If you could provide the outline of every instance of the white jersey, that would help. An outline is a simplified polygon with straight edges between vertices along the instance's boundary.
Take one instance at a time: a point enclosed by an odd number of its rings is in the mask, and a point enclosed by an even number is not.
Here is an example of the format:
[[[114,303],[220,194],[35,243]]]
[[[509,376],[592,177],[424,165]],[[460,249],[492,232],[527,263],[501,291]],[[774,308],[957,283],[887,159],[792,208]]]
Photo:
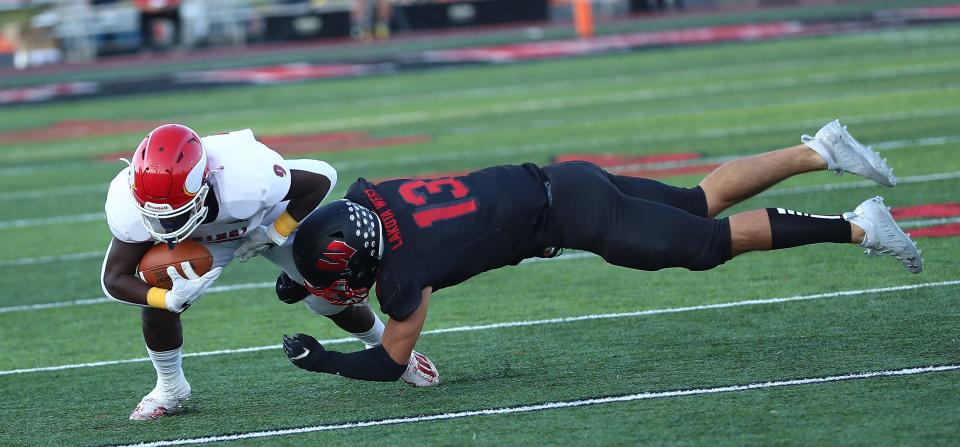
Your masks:
[[[264,218],[282,201],[290,189],[291,175],[287,163],[280,155],[256,140],[250,129],[200,138],[206,151],[211,172],[209,179],[211,190],[219,206],[216,217],[212,222],[201,224],[190,234],[190,239],[208,243],[227,241],[242,238],[264,222]],[[153,240],[143,224],[131,191],[129,167],[118,173],[109,186],[105,208],[108,224],[113,235],[123,242],[144,242]]]

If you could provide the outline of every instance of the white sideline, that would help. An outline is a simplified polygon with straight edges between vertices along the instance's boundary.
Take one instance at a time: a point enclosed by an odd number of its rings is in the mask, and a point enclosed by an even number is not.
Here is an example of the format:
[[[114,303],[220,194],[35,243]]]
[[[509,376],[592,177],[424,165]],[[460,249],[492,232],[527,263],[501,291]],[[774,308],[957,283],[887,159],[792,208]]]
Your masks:
[[[519,406],[481,409],[438,414],[351,422],[335,424],[247,432],[213,436],[125,444],[117,447],[154,447],[203,444],[319,432],[391,425],[395,425],[493,415],[524,413],[558,409],[655,399],[705,395],[814,384],[818,384],[883,377],[898,377],[929,373],[960,370],[960,363],[951,365],[915,367],[901,369],[861,372],[810,378],[773,380],[742,385],[730,385],[716,387],[647,392],[617,396],[602,397]]]
[[[586,315],[535,320],[494,323],[488,324],[435,329],[424,331],[421,335],[427,335],[488,330],[506,328],[568,323],[581,321],[638,317],[651,315],[680,313],[694,311],[804,301],[899,291],[960,285],[960,279],[945,281],[867,289],[839,291],[819,294],[761,299],[682,307],[654,309],[629,312]],[[149,361],[149,357],[129,359],[104,361],[46,367],[29,368],[0,371],[0,376],[7,375],[51,371],[132,363]],[[184,357],[200,357],[280,349],[280,344],[263,346],[200,352],[184,354]],[[321,340],[325,344],[338,344],[356,341],[352,338],[339,338],[341,339]]]

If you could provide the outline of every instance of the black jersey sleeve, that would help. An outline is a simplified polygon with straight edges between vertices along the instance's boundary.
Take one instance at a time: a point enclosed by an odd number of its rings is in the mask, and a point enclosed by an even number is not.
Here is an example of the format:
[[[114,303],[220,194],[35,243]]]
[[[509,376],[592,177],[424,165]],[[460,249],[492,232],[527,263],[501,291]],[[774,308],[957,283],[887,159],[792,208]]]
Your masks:
[[[421,287],[417,286],[415,282],[409,280],[398,283],[389,278],[382,278],[378,282],[376,290],[378,300],[381,306],[381,310],[395,320],[404,320],[419,307],[422,297],[422,292]]]

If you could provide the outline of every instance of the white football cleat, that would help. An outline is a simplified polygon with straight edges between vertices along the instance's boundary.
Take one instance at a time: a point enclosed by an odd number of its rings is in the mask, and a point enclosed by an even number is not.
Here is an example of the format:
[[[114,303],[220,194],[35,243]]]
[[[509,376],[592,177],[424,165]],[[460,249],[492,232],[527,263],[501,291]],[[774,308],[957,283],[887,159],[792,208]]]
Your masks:
[[[866,249],[864,253],[874,256],[886,255],[895,257],[913,274],[921,273],[923,261],[920,250],[908,235],[902,231],[893,218],[888,208],[884,204],[882,197],[878,196],[862,202],[853,212],[845,212],[842,217],[849,222],[856,225],[864,230],[866,235],[860,246]]]
[[[410,385],[416,387],[426,387],[435,386],[440,383],[439,373],[436,367],[431,360],[424,355],[413,350],[406,370],[400,378]]]
[[[896,185],[897,180],[885,159],[881,159],[879,154],[875,152],[868,146],[864,146],[856,140],[837,119],[823,126],[813,137],[802,134],[801,141],[819,154],[826,162],[829,170],[834,170],[838,175],[848,172],[872,179],[882,185],[891,187]]]
[[[157,386],[143,398],[129,417],[130,420],[153,420],[176,413],[182,410],[184,403],[191,397],[191,391],[188,383],[185,392],[177,395],[161,390]]]

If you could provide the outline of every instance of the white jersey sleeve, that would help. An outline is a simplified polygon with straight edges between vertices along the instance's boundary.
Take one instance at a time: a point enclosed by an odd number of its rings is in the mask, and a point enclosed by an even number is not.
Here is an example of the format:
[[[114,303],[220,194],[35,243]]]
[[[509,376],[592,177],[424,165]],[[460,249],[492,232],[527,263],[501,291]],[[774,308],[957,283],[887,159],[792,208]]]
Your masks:
[[[109,185],[105,207],[105,212],[108,225],[113,236],[124,242],[132,243],[149,241],[153,240],[141,221],[140,215],[130,191],[129,178],[129,166],[118,173]]]
[[[330,182],[330,187],[326,195],[321,203],[327,199],[334,189],[338,179],[336,170],[328,163],[323,161],[312,159],[293,159],[291,160],[286,160],[287,167],[292,170],[297,170],[309,172],[322,175],[328,178]]]
[[[290,173],[285,161],[280,155],[255,139],[251,130],[247,129],[225,134],[209,136],[201,139],[208,154],[208,165],[213,172],[211,178],[220,207],[220,212],[236,219],[247,219],[280,203],[289,191],[291,182]]]

